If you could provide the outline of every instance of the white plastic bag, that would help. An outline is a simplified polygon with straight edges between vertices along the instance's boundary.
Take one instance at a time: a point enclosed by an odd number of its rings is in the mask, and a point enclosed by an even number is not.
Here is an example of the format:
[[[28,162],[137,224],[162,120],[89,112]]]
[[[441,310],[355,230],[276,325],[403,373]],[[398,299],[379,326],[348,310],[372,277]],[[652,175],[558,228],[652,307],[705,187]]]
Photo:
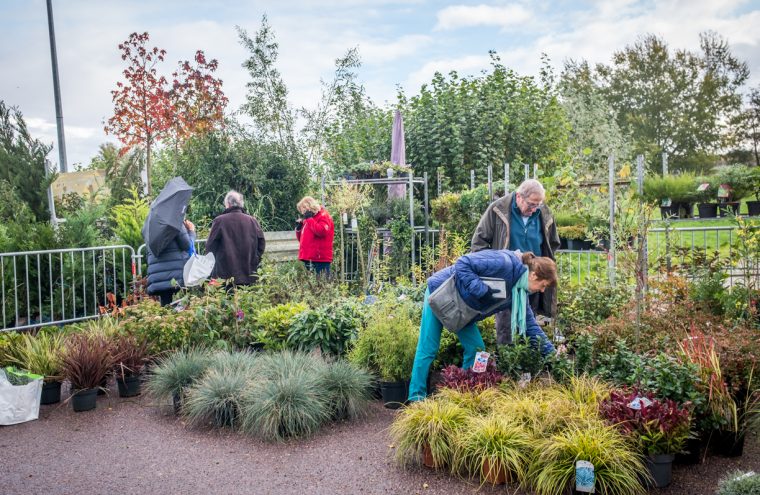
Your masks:
[[[7,376],[5,369],[0,369],[0,425],[10,425],[38,419],[43,381],[43,376],[23,372],[19,373],[13,375],[25,377],[29,383],[18,385],[13,385]]]
[[[193,254],[184,265],[183,274],[184,285],[187,287],[191,287],[199,285],[210,276],[211,273],[215,264],[215,258],[213,253],[209,253],[204,255]]]

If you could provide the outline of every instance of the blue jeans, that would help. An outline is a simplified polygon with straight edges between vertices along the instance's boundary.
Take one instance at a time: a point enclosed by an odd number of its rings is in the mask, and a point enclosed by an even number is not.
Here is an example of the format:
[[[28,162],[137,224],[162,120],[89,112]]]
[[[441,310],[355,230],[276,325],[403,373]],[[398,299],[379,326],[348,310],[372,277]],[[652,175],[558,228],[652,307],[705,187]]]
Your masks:
[[[330,268],[331,262],[317,262],[313,261],[303,260],[304,264],[309,271],[313,271],[317,275],[330,276]]]
[[[439,349],[442,330],[442,325],[428,304],[429,291],[425,292],[419,338],[411,378],[408,397],[409,401],[423,400],[427,395],[427,380],[430,366],[435,359]],[[464,350],[463,363],[463,369],[472,368],[476,353],[480,350],[485,350],[485,345],[477,326],[473,321],[456,333]]]

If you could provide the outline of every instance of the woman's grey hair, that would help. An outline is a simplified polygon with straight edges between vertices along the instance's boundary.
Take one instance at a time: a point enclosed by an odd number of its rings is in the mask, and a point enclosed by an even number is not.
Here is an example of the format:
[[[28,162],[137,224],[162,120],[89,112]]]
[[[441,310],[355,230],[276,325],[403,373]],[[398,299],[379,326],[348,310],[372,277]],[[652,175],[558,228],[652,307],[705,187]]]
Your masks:
[[[545,189],[539,181],[535,179],[528,179],[520,184],[517,190],[521,197],[528,197],[534,194],[539,194],[543,199],[545,196]]]
[[[244,208],[244,200],[243,196],[239,192],[232,190],[227,193],[224,199],[224,204],[225,208],[230,208],[235,207]]]

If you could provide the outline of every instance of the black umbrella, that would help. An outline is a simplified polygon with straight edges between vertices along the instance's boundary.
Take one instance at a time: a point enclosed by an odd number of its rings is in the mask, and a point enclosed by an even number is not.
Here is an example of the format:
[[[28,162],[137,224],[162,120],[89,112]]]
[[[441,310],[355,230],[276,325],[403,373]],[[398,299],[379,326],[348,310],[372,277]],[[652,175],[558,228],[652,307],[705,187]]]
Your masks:
[[[142,231],[143,237],[151,252],[155,255],[159,255],[176,236],[182,228],[188,203],[193,190],[181,177],[175,177],[168,182],[160,193],[152,203]]]

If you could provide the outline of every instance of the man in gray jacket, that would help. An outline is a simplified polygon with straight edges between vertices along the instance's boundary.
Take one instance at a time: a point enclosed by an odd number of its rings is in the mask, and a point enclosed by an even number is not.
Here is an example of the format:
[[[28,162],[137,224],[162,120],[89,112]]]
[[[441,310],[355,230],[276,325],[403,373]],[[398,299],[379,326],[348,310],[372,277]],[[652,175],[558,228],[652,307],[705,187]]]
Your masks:
[[[535,255],[555,258],[554,253],[561,243],[551,211],[544,203],[545,191],[542,185],[535,179],[529,179],[520,184],[517,191],[491,203],[481,218],[471,241],[471,251],[475,252],[486,249],[500,249],[519,250],[523,252],[532,251]],[[547,288],[544,293],[536,293],[529,296],[529,301],[535,314],[552,318],[556,317],[557,307],[556,288]],[[497,344],[511,344],[511,317],[510,310],[496,314]]]

